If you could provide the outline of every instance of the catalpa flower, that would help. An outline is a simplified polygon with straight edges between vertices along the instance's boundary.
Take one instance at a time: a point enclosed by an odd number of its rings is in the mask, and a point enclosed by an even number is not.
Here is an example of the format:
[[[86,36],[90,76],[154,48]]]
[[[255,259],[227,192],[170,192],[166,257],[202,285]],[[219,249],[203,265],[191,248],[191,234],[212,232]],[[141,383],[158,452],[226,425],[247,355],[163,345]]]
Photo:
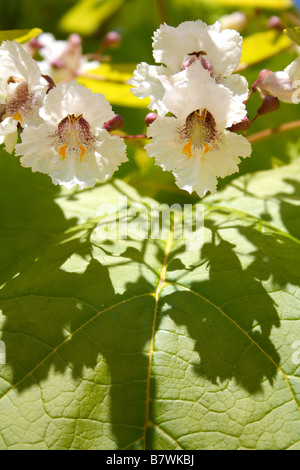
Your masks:
[[[165,170],[173,172],[178,186],[191,193],[195,190],[201,198],[208,192],[215,193],[217,185],[217,177],[224,177],[238,171],[238,165],[240,158],[250,156],[251,146],[245,137],[226,130],[232,125],[241,121],[246,113],[244,104],[227,88],[221,84],[216,84],[214,79],[210,75],[208,70],[203,69],[201,63],[197,62],[186,70],[174,76],[173,81],[169,81],[166,89],[164,101],[168,109],[174,116],[160,116],[148,127],[148,136],[152,142],[146,145],[147,154],[155,157],[156,162]],[[200,76],[202,85],[198,86]]]
[[[114,115],[110,105],[102,94],[96,94],[74,82],[58,85],[48,93],[40,110],[40,115],[43,121],[38,127],[28,126],[22,134],[22,143],[16,146],[16,154],[22,156],[21,163],[24,167],[31,167],[33,172],[38,171],[50,175],[54,184],[65,185],[68,189],[77,184],[81,188],[88,186],[94,186],[96,181],[103,182],[112,176],[118,165],[127,160],[126,153],[126,146],[120,137],[110,135],[103,127],[104,123],[111,119]]]
[[[99,61],[89,61],[82,55],[82,45],[80,36],[76,34],[71,34],[67,40],[56,40],[54,36],[50,33],[42,33],[36,40],[38,47],[39,55],[44,59],[38,62],[37,63],[42,73],[51,77],[55,83],[74,79],[82,72],[96,68],[100,65]]]
[[[164,96],[165,90],[162,82],[165,77],[169,77],[185,69],[195,62],[199,62],[203,69],[208,70],[211,76],[217,83],[221,83],[226,86],[243,101],[248,97],[248,85],[245,78],[237,74],[231,75],[240,62],[242,45],[242,38],[237,31],[229,29],[222,30],[220,23],[216,22],[214,25],[208,26],[200,20],[183,22],[176,28],[163,24],[158,30],[154,32],[153,53],[156,62],[164,65],[149,65],[143,62],[137,66],[132,78],[127,82],[137,88],[130,89],[133,94],[140,98],[150,97],[150,110],[157,110],[162,116],[168,112],[164,102]]]
[[[0,80],[0,143],[4,143],[8,152],[12,151],[17,141],[17,131],[18,123],[24,127],[29,124],[36,124],[40,121],[38,111],[47,90],[47,84],[41,75],[40,69],[30,55],[25,52],[21,45],[14,41],[4,41],[0,47],[0,65],[1,69]]]

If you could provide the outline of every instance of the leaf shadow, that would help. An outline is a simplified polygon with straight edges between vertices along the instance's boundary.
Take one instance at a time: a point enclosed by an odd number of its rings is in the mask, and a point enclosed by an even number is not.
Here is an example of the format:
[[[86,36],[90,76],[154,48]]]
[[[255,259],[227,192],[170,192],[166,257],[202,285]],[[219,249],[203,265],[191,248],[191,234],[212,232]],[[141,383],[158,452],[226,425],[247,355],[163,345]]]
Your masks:
[[[194,367],[197,374],[209,380],[213,384],[218,384],[233,379],[251,394],[256,393],[262,390],[261,385],[265,378],[272,384],[280,359],[270,339],[270,334],[273,327],[279,327],[280,323],[275,304],[259,281],[251,270],[242,268],[240,261],[234,250],[236,246],[222,239],[219,244],[207,243],[202,247],[202,257],[207,260],[209,272],[209,279],[201,282],[192,282],[188,289],[181,289],[180,283],[176,285],[177,291],[165,296],[162,302],[169,307],[163,310],[164,314],[168,314],[177,325],[185,324],[188,329],[190,337],[195,340],[195,350],[198,354],[200,363]],[[193,311],[198,313],[192,315]]]

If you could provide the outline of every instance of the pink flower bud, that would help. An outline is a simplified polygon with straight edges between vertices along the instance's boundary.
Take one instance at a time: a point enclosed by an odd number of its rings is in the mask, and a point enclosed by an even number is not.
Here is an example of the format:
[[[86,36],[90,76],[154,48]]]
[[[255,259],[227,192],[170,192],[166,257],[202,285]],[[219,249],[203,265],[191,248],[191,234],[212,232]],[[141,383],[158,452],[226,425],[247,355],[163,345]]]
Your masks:
[[[104,124],[103,127],[105,129],[109,132],[110,132],[121,129],[124,127],[124,120],[121,115],[118,114]]]
[[[110,31],[105,37],[102,44],[103,49],[110,48],[117,48],[121,44],[121,40],[122,40],[121,36],[118,32],[114,31]]]
[[[281,19],[277,16],[271,16],[268,21],[268,27],[271,29],[275,29],[281,31],[283,31],[285,28],[285,26]]]
[[[263,82],[265,78],[269,75],[273,73],[272,71],[267,69],[263,69],[259,74],[257,80],[253,83],[252,88],[252,90],[255,90],[258,85]]]
[[[147,115],[145,118],[145,122],[147,126],[148,126],[154,122],[157,117],[157,114],[153,112],[148,114]]]
[[[279,71],[266,74],[260,82],[256,84],[256,88],[260,94],[263,99],[268,96],[272,96],[277,98],[281,101],[288,103],[292,103],[292,99],[294,90],[293,85],[290,78],[288,73],[284,71]]]
[[[73,33],[68,37],[68,41],[72,46],[77,47],[81,47],[82,42],[81,37],[77,34]]]

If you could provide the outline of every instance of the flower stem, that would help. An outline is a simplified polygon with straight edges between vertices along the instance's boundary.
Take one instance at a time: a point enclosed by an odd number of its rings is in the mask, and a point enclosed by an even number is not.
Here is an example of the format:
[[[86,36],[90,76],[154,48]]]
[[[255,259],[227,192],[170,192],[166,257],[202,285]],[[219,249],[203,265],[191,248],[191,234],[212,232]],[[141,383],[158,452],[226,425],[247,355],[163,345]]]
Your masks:
[[[165,23],[169,24],[168,23],[168,16],[165,0],[155,0],[156,7],[159,19],[160,24]]]
[[[247,137],[248,141],[251,143],[253,143],[269,137],[275,134],[288,131],[300,127],[300,120],[295,120],[297,121],[292,121],[273,128],[266,129],[262,131],[253,134]]]

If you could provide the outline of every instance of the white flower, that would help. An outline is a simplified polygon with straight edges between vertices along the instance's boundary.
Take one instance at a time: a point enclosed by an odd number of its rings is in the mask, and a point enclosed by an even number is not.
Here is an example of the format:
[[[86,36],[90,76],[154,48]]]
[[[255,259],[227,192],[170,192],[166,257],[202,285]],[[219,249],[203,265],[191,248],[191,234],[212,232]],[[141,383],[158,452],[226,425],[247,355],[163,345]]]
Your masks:
[[[221,84],[217,84],[210,76],[209,71],[203,69],[200,63],[197,62],[186,70],[174,76],[173,83],[169,81],[164,100],[166,105],[175,117],[166,117],[160,116],[149,126],[148,135],[152,142],[146,145],[147,154],[155,157],[157,163],[165,170],[172,171],[179,187],[189,192],[196,191],[201,198],[208,192],[215,193],[217,184],[217,177],[224,177],[238,171],[238,165],[241,157],[249,157],[252,148],[246,138],[226,130],[233,124],[242,120],[246,113],[244,104],[227,88]],[[200,75],[202,86],[198,85]]]
[[[0,142],[5,144],[7,151],[11,152],[17,141],[17,127],[19,122],[23,127],[29,124],[37,124],[39,121],[38,111],[48,86],[41,76],[39,68],[30,55],[25,52],[22,46],[15,41],[4,41],[0,47],[0,107],[1,113],[0,118]]]
[[[37,127],[27,127],[22,134],[22,143],[16,146],[16,155],[22,155],[21,164],[26,167],[31,167],[34,172],[38,171],[50,175],[54,184],[60,184],[70,188],[77,184],[82,188],[86,186],[94,186],[97,181],[103,182],[112,176],[118,165],[127,160],[124,141],[120,137],[110,135],[106,130],[102,128],[103,124],[114,116],[110,105],[102,94],[92,92],[74,82],[70,82],[58,86],[50,91],[44,100],[44,104],[40,110],[40,115],[44,122]]]
[[[229,88],[244,101],[248,95],[248,85],[246,79],[239,75],[230,76],[240,63],[242,44],[242,37],[235,31],[228,29],[222,30],[220,23],[216,22],[214,25],[208,26],[200,20],[183,22],[176,28],[163,24],[154,34],[153,55],[157,63],[164,64],[164,66],[149,65],[145,63],[139,64],[134,72],[133,77],[127,82],[137,88],[131,89],[132,93],[140,98],[150,97],[151,101],[149,106],[150,110],[157,110],[160,115],[166,114],[166,108],[164,104],[164,88],[162,84],[162,78],[171,76],[188,67],[197,60],[203,66],[218,83],[222,83]]]
[[[76,34],[70,35],[67,40],[56,40],[54,36],[50,33],[42,33],[37,40],[40,46],[39,53],[43,58],[44,60],[37,62],[43,74],[51,77],[56,84],[62,81],[72,80],[82,72],[99,67],[100,63],[99,61],[88,61],[82,54],[82,49],[81,38]]]

